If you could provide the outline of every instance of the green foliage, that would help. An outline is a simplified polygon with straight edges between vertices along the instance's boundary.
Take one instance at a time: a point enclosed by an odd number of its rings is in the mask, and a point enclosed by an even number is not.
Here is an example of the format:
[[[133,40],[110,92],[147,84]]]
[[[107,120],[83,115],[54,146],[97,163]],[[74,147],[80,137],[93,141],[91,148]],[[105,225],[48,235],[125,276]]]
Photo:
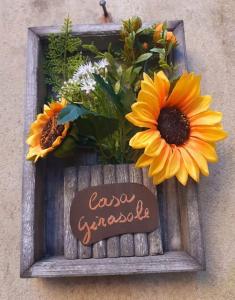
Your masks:
[[[64,24],[59,35],[51,34],[48,40],[48,48],[46,54],[44,67],[45,71],[46,79],[46,83],[51,87],[53,92],[58,93],[64,81],[67,81],[73,74],[78,67],[83,61],[83,57],[80,53],[81,47],[81,41],[79,37],[72,37],[72,23],[69,17],[65,19]]]
[[[79,147],[92,147],[99,151],[101,163],[129,163],[135,161],[140,152],[132,149],[129,145],[129,139],[139,130],[125,119],[125,115],[131,111],[131,107],[135,100],[140,88],[140,84],[144,71],[150,75],[162,69],[168,75],[172,75],[175,68],[171,59],[173,49],[176,45],[171,42],[167,41],[167,29],[165,23],[160,36],[157,42],[154,38],[155,27],[143,28],[141,18],[135,17],[124,21],[120,34],[121,36],[122,46],[118,48],[111,44],[108,47],[107,51],[102,52],[93,44],[83,44],[79,38],[72,36],[72,24],[70,18],[66,18],[60,35],[50,35],[46,57],[45,68],[47,82],[52,91],[67,99],[69,103],[60,113],[58,119],[58,124],[70,123],[70,128],[67,136],[59,147],[54,152],[57,157],[66,157],[75,155]],[[100,74],[97,70],[88,75],[97,83],[90,90],[85,88],[75,80],[70,80],[80,65],[86,62],[96,62],[97,59],[106,59],[109,64]],[[89,76],[85,73],[84,79]]]
[[[85,136],[88,137],[95,139],[97,143],[99,143],[105,138],[114,132],[118,127],[118,123],[117,119],[109,117],[109,118],[104,116],[93,114],[89,114],[79,119],[76,122],[78,129],[79,135]]]
[[[83,115],[90,113],[89,111],[82,106],[77,104],[68,104],[60,113],[58,117],[58,125],[68,123],[66,122],[71,122],[77,119]]]

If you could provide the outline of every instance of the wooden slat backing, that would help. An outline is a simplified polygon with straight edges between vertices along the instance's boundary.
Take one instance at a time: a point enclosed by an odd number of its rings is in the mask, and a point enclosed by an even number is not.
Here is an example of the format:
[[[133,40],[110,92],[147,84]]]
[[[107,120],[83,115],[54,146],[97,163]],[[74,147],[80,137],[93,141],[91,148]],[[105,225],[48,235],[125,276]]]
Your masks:
[[[203,243],[199,212],[198,201],[198,197],[197,184],[190,179],[186,187],[182,186],[183,185],[178,185],[178,195],[180,207],[181,226],[183,249],[187,251],[191,256],[195,258],[202,267],[205,268],[205,259]]]
[[[133,234],[127,233],[129,234],[124,234],[120,236],[120,255],[123,256],[134,256],[134,238]],[[116,175],[117,183],[122,183],[129,182],[129,168],[127,164],[119,164],[121,165],[116,165]]]
[[[165,229],[166,230],[167,238],[167,251],[174,250],[181,250],[181,238],[180,223],[179,204],[177,191],[177,187],[178,183],[177,183],[175,178],[172,178],[163,183],[163,200],[165,203],[165,211],[164,209],[165,218],[167,221],[167,225]]]
[[[137,233],[135,234],[134,235],[134,246],[135,256],[145,256],[149,254],[148,243],[147,234],[145,233]],[[143,182],[143,177],[142,170],[140,169],[134,168],[136,167],[132,164],[130,165],[129,166],[129,178],[130,182],[142,184]]]
[[[75,259],[78,257],[78,253],[77,246],[78,245],[77,240],[73,235],[71,231],[69,214],[70,216],[70,208],[76,192],[77,190],[77,171],[76,167],[69,167],[71,168],[66,168],[64,172],[64,233],[64,254],[65,258],[71,259]]]
[[[163,254],[162,235],[162,225],[160,211],[159,213],[159,227],[154,231],[148,234],[149,256],[150,255],[152,255]],[[143,184],[155,195],[157,203],[157,208],[159,211],[159,200],[158,198],[156,186],[152,184],[152,179],[148,177],[148,170],[145,168],[142,169],[143,177]]]
[[[120,245],[119,236],[115,236],[107,239],[107,257],[119,257],[120,255]],[[116,183],[116,167],[113,165],[104,165],[103,168],[104,180],[104,184],[107,184]]]
[[[123,256],[129,257],[134,256],[142,256],[162,254],[162,250],[161,229],[160,225],[154,232],[147,234],[148,233],[125,234],[112,237],[94,244],[93,246],[84,246],[81,242],[76,240],[72,233],[70,225],[70,207],[76,191],[86,188],[93,185],[108,184],[118,182],[130,182],[144,184],[152,192],[156,195],[156,200],[157,202],[156,188],[148,177],[146,169],[137,169],[132,165],[93,165],[91,166],[86,166],[70,167],[65,169],[64,176],[64,228],[65,232],[64,237],[64,256],[69,259],[84,258],[103,258],[108,257],[113,258]]]
[[[78,190],[82,190],[90,186],[91,182],[90,166],[81,166],[79,167],[78,168],[78,174],[77,172],[78,180],[78,187],[77,185]],[[78,257],[82,259],[85,258],[90,258],[92,255],[92,250],[91,246],[84,246],[79,240],[78,242]],[[67,214],[67,219],[69,219],[69,217]]]

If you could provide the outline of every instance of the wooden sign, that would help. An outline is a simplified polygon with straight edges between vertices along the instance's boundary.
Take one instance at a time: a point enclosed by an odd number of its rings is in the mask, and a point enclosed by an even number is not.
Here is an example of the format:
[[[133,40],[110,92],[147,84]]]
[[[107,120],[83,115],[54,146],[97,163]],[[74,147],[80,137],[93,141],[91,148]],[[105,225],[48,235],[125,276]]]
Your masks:
[[[72,203],[70,211],[70,223],[73,234],[78,239],[85,245],[89,245],[109,237],[127,233],[134,233],[151,232],[156,229],[159,223],[158,220],[159,219],[155,196],[143,185],[134,183],[121,183],[119,184],[107,184],[88,188],[78,192],[77,193]]]

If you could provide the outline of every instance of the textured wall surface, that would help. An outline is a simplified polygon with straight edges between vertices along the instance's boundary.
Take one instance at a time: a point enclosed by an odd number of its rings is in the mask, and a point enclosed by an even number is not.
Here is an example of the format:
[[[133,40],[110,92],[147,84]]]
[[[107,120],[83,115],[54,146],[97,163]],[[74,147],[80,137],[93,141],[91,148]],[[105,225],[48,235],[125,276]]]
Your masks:
[[[200,185],[200,205],[202,213],[202,222],[206,251],[207,271],[194,274],[178,274],[126,277],[62,279],[19,279],[19,272],[21,191],[23,115],[23,109],[25,93],[25,72],[27,27],[57,24],[62,24],[65,16],[69,13],[74,23],[98,23],[101,11],[96,0],[0,0],[0,116],[0,194],[0,299],[44,299],[161,299],[235,299],[235,193],[235,164],[234,143],[235,87],[234,83],[235,69],[234,24],[235,4],[234,0],[164,0],[107,1],[115,22],[133,15],[140,15],[144,21],[174,19],[184,19],[185,23],[187,49],[190,68],[203,74],[202,89],[204,94],[211,93],[214,99],[213,107],[224,112],[224,126],[230,133],[229,138],[218,146],[220,157],[220,163],[211,167],[211,177],[202,179]]]

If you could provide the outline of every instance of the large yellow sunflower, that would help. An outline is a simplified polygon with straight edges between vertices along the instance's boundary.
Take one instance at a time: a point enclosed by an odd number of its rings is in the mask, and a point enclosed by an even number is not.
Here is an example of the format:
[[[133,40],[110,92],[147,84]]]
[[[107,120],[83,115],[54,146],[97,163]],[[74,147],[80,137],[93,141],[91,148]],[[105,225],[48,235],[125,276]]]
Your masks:
[[[62,101],[53,102],[48,105],[44,105],[44,112],[37,115],[37,118],[31,125],[29,136],[26,142],[29,146],[29,150],[27,155],[27,159],[35,162],[41,157],[45,157],[48,153],[52,151],[61,143],[63,139],[66,135],[69,127],[69,123],[62,125],[57,125],[57,120],[59,112],[65,107],[67,103],[65,99],[62,99]]]
[[[207,161],[214,162],[218,161],[214,143],[227,137],[227,133],[222,129],[221,120],[223,115],[219,112],[211,111],[209,107],[212,100],[210,96],[202,96],[200,93],[200,77],[192,73],[185,73],[179,78],[171,93],[170,82],[162,71],[154,74],[153,81],[146,73],[141,83],[141,89],[138,95],[137,102],[132,105],[132,111],[125,117],[135,126],[147,128],[146,130],[137,133],[130,139],[129,145],[135,149],[140,149],[144,148],[144,152],[139,158],[135,165],[138,167],[145,167],[149,166],[149,176],[153,176],[153,183],[158,184],[174,176],[184,185],[187,183],[189,174],[195,181],[199,182],[199,171],[206,176],[209,174]]]

